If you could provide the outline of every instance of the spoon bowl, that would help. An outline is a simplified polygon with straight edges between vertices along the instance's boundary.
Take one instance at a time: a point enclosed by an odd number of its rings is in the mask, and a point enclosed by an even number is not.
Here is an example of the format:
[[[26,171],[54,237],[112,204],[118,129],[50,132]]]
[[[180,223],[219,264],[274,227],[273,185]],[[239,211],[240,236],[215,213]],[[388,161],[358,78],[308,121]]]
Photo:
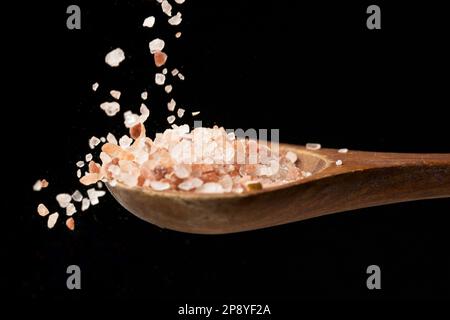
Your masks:
[[[385,204],[431,198],[450,197],[450,154],[411,154],[350,151],[346,153],[340,153],[334,149],[323,149],[312,151],[299,146],[280,144],[280,151],[291,151],[297,153],[299,169],[313,173],[309,177],[281,185],[250,192],[209,194],[175,191],[154,191],[149,188],[128,187],[120,183],[113,187],[107,183],[109,191],[120,204],[139,218],[161,227],[184,232],[206,234],[220,234],[251,230],[279,225],[316,217],[328,214]],[[342,165],[336,165],[338,160],[342,160]]]

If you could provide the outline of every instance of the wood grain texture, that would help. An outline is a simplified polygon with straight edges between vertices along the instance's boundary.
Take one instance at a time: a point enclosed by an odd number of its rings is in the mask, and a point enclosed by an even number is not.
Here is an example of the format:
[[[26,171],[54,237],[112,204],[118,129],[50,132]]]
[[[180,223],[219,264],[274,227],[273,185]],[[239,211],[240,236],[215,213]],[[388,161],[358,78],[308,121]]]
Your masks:
[[[237,232],[284,224],[334,213],[379,205],[423,199],[450,197],[450,154],[407,154],[352,151],[342,154],[333,149],[323,149],[316,151],[310,151],[298,146],[281,144],[280,148],[297,152],[303,170],[312,171],[313,175],[305,179],[278,187],[240,194],[201,194],[172,191],[157,192],[140,188],[129,188],[119,184],[115,187],[107,186],[114,197],[128,210],[144,220],[161,227],[191,233],[214,234]],[[335,160],[343,160],[343,166],[336,166]]]

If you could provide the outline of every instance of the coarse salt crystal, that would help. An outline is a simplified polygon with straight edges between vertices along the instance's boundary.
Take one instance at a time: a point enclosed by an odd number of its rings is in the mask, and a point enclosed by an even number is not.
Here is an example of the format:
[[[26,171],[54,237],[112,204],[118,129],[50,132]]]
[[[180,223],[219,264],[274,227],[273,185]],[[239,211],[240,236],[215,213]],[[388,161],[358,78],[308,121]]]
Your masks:
[[[148,95],[147,91],[145,91],[141,93],[141,99],[143,100],[147,100],[148,96]]]
[[[160,67],[164,65],[166,62],[168,57],[167,54],[161,51],[156,51],[154,54],[154,60],[156,67]],[[168,71],[164,72],[163,70],[163,74],[166,74],[167,72]],[[164,70],[166,70],[165,68]]]
[[[166,78],[164,74],[160,73],[156,73],[155,76],[155,83],[158,85],[164,85]]]
[[[290,162],[294,163],[296,162],[298,158],[296,153],[289,151],[288,151],[285,156]]]
[[[182,73],[178,73],[178,78],[181,80],[185,80],[185,78],[183,74]]]
[[[337,166],[341,166],[343,164],[342,160],[337,160],[336,163]]]
[[[185,110],[181,108],[180,107],[177,111],[177,115],[180,119],[181,118],[184,116]]]
[[[182,16],[180,12],[176,12],[178,13],[172,17],[168,19],[169,24],[174,25],[178,25],[180,24],[182,20]]]
[[[151,181],[150,184],[151,188],[156,191],[161,191],[166,190],[170,188],[170,184],[165,182],[155,181]]]
[[[81,202],[83,198],[83,197],[80,191],[78,190],[76,190],[72,195],[72,199],[76,202]]]
[[[87,198],[83,198],[82,200],[82,204],[81,209],[82,211],[86,211],[89,208],[90,204],[90,200]]]
[[[164,40],[157,38],[156,38],[149,43],[149,47],[151,54],[154,54],[159,51],[162,51],[165,45],[165,44]]]
[[[107,142],[106,141],[106,138],[104,137],[100,137],[100,141],[103,143]]]
[[[144,123],[148,118],[150,114],[150,111],[147,106],[143,103],[142,103],[140,107],[140,112],[141,114],[139,118],[139,122]]]
[[[176,119],[176,117],[172,115],[168,117],[167,116],[167,120],[169,124],[172,124]]]
[[[306,145],[306,149],[311,150],[317,150],[321,149],[321,145],[317,143],[307,143]]]
[[[41,204],[38,205],[37,210],[38,214],[43,217],[48,215],[49,213],[49,211],[45,205],[41,203]]]
[[[173,88],[172,85],[166,85],[165,87],[165,91],[166,93],[170,93],[171,92]]]
[[[111,96],[117,100],[119,100],[121,95],[121,92],[117,90],[111,90],[110,93]]]
[[[176,38],[180,38],[182,34],[181,32],[177,32],[175,35]]]
[[[67,216],[71,216],[75,213],[77,212],[77,211],[74,204],[72,203],[70,203],[66,208],[66,214]]]
[[[190,175],[190,170],[184,165],[180,164],[174,166],[174,172],[177,177],[181,179],[185,179],[189,177]]]
[[[176,76],[179,72],[180,71],[176,68],[174,68],[171,72],[172,76]]]
[[[84,161],[78,161],[76,164],[76,166],[80,168],[84,167],[85,164]]]
[[[93,149],[101,142],[101,140],[94,136],[89,139],[89,146],[92,150]]]
[[[143,23],[143,26],[148,28],[152,28],[154,25],[155,21],[155,17],[154,16],[150,16],[146,18]]]
[[[223,193],[224,191],[224,190],[221,184],[213,182],[206,182],[208,183],[204,183],[201,187],[197,188],[197,190],[195,191],[202,193]]]
[[[33,190],[36,191],[40,191],[42,188],[42,184],[41,180],[37,180],[33,186]]]
[[[112,67],[116,67],[125,59],[125,55],[123,50],[119,48],[117,48],[108,53],[105,57],[105,62]]]
[[[171,13],[172,8],[171,4],[166,0],[164,0],[163,2],[162,0],[161,6],[162,10],[166,15],[171,16],[172,16],[172,11]]]
[[[61,193],[56,196],[56,199],[58,203],[61,208],[66,208],[68,206],[72,199],[71,195],[65,193]]]
[[[58,219],[59,215],[59,214],[60,213],[56,212],[49,215],[47,223],[48,228],[50,229],[54,227]]]
[[[87,190],[87,194],[91,205],[97,205],[99,202],[98,198],[99,196],[99,192],[98,192],[93,188]]]
[[[89,153],[85,155],[85,160],[86,162],[90,162],[93,158],[92,154],[90,153]]]
[[[346,148],[341,148],[343,149],[339,149],[338,152],[338,153],[342,153],[343,154],[348,153],[349,150]]]
[[[130,128],[137,124],[139,121],[139,117],[138,115],[133,113],[130,111],[126,111],[124,114],[124,123],[127,128]]]
[[[99,87],[99,83],[97,82],[95,82],[92,86],[92,90],[95,92],[98,88]]]
[[[120,110],[120,105],[118,102],[112,101],[114,102],[105,102],[101,104],[100,103],[100,108],[105,111],[106,115],[111,117],[116,115]]]
[[[76,173],[77,177],[77,178],[81,178],[81,176],[82,174],[80,169],[78,169]]]
[[[66,227],[70,230],[73,231],[75,228],[75,222],[73,218],[71,217],[67,219],[65,225],[66,223]]]
[[[191,116],[196,116],[200,114],[200,111],[198,111],[190,113],[193,115]]]
[[[168,71],[167,67],[166,69],[165,67],[162,71],[163,74],[166,75],[167,75]]]
[[[119,140],[119,145],[123,148],[128,148],[131,144],[134,141],[131,138],[126,135],[123,135]]]
[[[117,140],[113,134],[112,133],[108,133],[106,139],[108,143],[109,141],[109,143],[117,145],[118,144]]]
[[[102,187],[103,189],[103,183],[100,181],[98,181],[97,184],[97,188],[101,189]]]
[[[182,4],[186,1],[184,0],[176,0],[174,1],[178,4]]]
[[[172,112],[172,110],[173,112],[176,106],[176,101],[173,99],[171,99],[167,104],[167,106],[168,110]]]

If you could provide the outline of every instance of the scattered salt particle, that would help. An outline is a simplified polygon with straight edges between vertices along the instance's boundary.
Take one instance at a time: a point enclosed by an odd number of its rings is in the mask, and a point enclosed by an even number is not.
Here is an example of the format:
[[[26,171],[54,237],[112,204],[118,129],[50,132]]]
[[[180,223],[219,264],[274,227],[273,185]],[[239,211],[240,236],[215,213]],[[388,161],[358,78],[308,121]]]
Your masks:
[[[70,203],[66,208],[66,214],[67,216],[71,216],[75,213],[77,212],[77,211],[74,204],[72,203]]]
[[[144,123],[148,118],[150,114],[150,111],[144,103],[142,103],[140,107],[140,111],[141,115],[139,117],[139,121],[140,123]]]
[[[119,139],[119,143],[120,147],[124,148],[128,148],[131,144],[134,141],[131,138],[126,135],[124,135]]]
[[[78,161],[76,164],[76,166],[80,168],[84,167],[85,164],[84,161]]]
[[[116,67],[125,59],[125,55],[123,50],[119,48],[117,48],[108,53],[105,57],[105,62],[112,67]]]
[[[174,1],[178,4],[182,4],[186,1],[184,0],[176,0]]]
[[[221,184],[213,182],[208,182],[204,184],[201,187],[197,188],[197,192],[206,193],[223,193],[224,191],[224,190]]]
[[[42,184],[41,180],[37,180],[33,186],[33,190],[36,191],[40,191],[42,188]]]
[[[184,116],[185,110],[181,108],[180,107],[177,111],[177,115],[180,119],[181,118]]]
[[[109,141],[109,143],[117,145],[118,144],[117,140],[113,134],[112,133],[108,133],[106,139],[108,143]]]
[[[38,205],[37,210],[38,214],[43,217],[48,215],[49,213],[49,211],[45,205],[41,203],[41,204]]]
[[[178,78],[181,80],[185,80],[185,78],[183,74],[182,73],[178,73]]]
[[[48,228],[50,229],[54,227],[58,219],[59,215],[59,214],[60,213],[56,212],[49,215],[47,223]]]
[[[346,148],[341,148],[343,149],[339,149],[338,152],[339,153],[344,153],[342,154],[348,153],[348,149]]]
[[[317,150],[321,149],[321,145],[317,143],[307,143],[306,145],[306,149],[311,150]]]
[[[94,136],[89,139],[89,146],[92,150],[93,149],[101,142],[101,140]]]
[[[138,115],[133,113],[130,111],[126,111],[124,114],[124,123],[127,129],[132,127],[139,122],[139,117]]]
[[[313,174],[311,172],[305,171],[301,171],[302,176],[306,178],[311,176]]]
[[[156,51],[154,54],[154,60],[156,67],[160,67],[164,65],[166,62],[168,57],[167,54],[161,51]],[[164,74],[165,74],[164,70],[163,73]]]
[[[200,111],[195,111],[197,112],[192,112],[192,116],[196,116],[200,114]]]
[[[168,19],[169,24],[174,25],[178,25],[180,24],[182,20],[182,16],[180,12],[179,11],[176,15]]]
[[[173,88],[172,85],[166,85],[165,87],[165,91],[166,93],[170,93],[171,92]]]
[[[166,15],[171,16],[172,16],[172,11],[171,13],[172,7],[171,5],[167,0],[163,0],[161,4],[162,10]]]
[[[152,28],[154,25],[155,21],[155,17],[154,16],[150,16],[146,18],[143,23],[143,26],[148,28]]]
[[[289,151],[288,151],[285,156],[290,162],[294,163],[296,162],[298,158],[296,153]]]
[[[165,182],[156,181],[152,181],[150,184],[151,188],[156,191],[161,191],[166,190],[170,188],[170,184]]]
[[[145,91],[141,93],[141,99],[143,100],[147,100],[148,96],[148,95],[147,91]]]
[[[172,115],[168,117],[167,116],[167,120],[169,124],[172,124],[176,119],[176,117]]]
[[[70,230],[73,231],[75,228],[75,222],[73,218],[71,217],[67,219],[65,225],[66,223],[66,227]]]
[[[106,142],[106,138],[105,137],[101,137],[100,140],[103,144],[104,143]]]
[[[46,179],[42,179],[41,182],[41,188],[47,188],[49,184],[47,180]]]
[[[106,193],[106,192],[102,190],[96,190],[96,193],[97,197],[102,197],[107,194]]]
[[[176,101],[173,99],[172,99],[167,103],[167,107],[169,111],[173,112],[176,106]]]
[[[165,67],[162,71],[162,72],[165,76],[168,72],[168,69],[166,68]]]
[[[185,179],[189,177],[190,176],[190,172],[188,168],[184,165],[175,165],[174,168],[174,172],[177,177],[181,179]]]
[[[82,204],[81,209],[82,211],[86,211],[89,207],[90,206],[90,202],[88,198],[83,198],[82,200]]]
[[[336,163],[337,166],[341,166],[343,164],[342,160],[337,160]]]
[[[203,183],[203,182],[201,179],[197,178],[193,178],[184,181],[178,185],[178,187],[180,190],[189,191],[196,188],[200,187]]]
[[[81,177],[82,173],[81,175],[81,171],[82,170],[78,169],[76,174],[77,176],[77,178],[81,178]]]
[[[100,181],[97,182],[97,186],[99,189],[103,188],[103,183]]]
[[[97,192],[94,188],[93,188],[87,190],[87,194],[89,198],[91,206],[92,205],[97,205],[99,202]]]
[[[61,208],[66,208],[68,206],[72,199],[71,195],[65,193],[61,193],[56,196],[56,199],[58,203]]]
[[[111,90],[110,93],[111,96],[117,100],[119,100],[121,95],[121,92],[117,90]]]
[[[174,68],[171,72],[172,76],[176,76],[179,72],[180,71],[176,68]]]
[[[99,85],[98,82],[96,82],[92,85],[92,89],[94,92],[98,89]]]
[[[93,158],[92,154],[91,153],[87,153],[89,154],[86,154],[85,159],[86,162],[90,162]]]
[[[154,54],[159,51],[162,51],[165,45],[165,43],[162,39],[156,38],[149,43],[149,47],[151,54]]]
[[[119,103],[114,101],[115,102],[105,102],[101,104],[100,103],[100,108],[105,111],[106,115],[111,117],[116,115],[120,110],[120,105]]]
[[[76,202],[81,202],[83,198],[83,197],[80,191],[78,190],[76,190],[72,195],[72,199]]]
[[[155,83],[158,85],[164,85],[166,78],[164,74],[160,73],[156,73],[155,76]]]

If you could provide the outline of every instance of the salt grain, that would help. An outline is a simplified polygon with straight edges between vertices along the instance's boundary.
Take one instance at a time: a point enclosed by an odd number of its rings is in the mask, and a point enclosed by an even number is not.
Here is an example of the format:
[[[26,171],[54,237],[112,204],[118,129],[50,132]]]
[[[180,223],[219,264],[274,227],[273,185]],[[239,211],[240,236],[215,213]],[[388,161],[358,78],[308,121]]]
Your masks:
[[[180,38],[182,34],[181,32],[177,32],[175,35],[176,38]]]
[[[138,115],[133,113],[130,111],[126,111],[124,114],[124,123],[126,128],[130,128],[137,124],[139,121],[139,117]]]
[[[100,105],[100,108],[105,111],[106,115],[111,117],[116,115],[120,110],[120,105],[119,103],[114,101],[115,102],[105,102]]]
[[[85,164],[84,161],[78,161],[76,164],[76,166],[80,168],[84,167]]]
[[[106,139],[108,143],[109,141],[109,143],[117,145],[118,144],[117,140],[113,134],[112,133],[108,133]]]
[[[89,208],[90,204],[90,200],[87,198],[83,198],[82,203],[81,209],[82,211],[86,211]]]
[[[119,139],[119,143],[120,147],[124,148],[128,148],[131,144],[134,141],[131,138],[126,135],[124,135]]]
[[[289,151],[288,151],[285,156],[286,158],[287,159],[293,163],[295,163],[296,162],[298,158],[296,153]]]
[[[93,149],[101,142],[101,140],[94,136],[89,139],[89,146],[92,150]]]
[[[337,160],[336,163],[337,166],[341,166],[343,164],[342,160]]]
[[[40,191],[42,188],[42,184],[41,180],[37,180],[33,186],[33,190],[36,191]]]
[[[317,143],[307,143],[306,145],[306,149],[311,150],[317,150],[321,149],[321,145]]]
[[[67,219],[65,225],[66,223],[66,227],[70,230],[73,231],[75,228],[75,222],[73,218],[71,217]]]
[[[65,193],[61,193],[56,196],[56,199],[58,203],[61,208],[66,208],[68,206],[72,199],[71,195]]]
[[[179,72],[180,71],[176,68],[174,68],[171,72],[172,76],[176,76]]]
[[[161,191],[166,190],[170,188],[170,184],[165,182],[153,181],[150,184],[151,188],[156,191]]]
[[[103,143],[107,142],[106,141],[106,138],[104,137],[100,137],[100,141]]]
[[[338,152],[338,153],[342,153],[343,154],[348,153],[348,149],[346,148],[341,148],[343,149],[339,149]]]
[[[95,92],[98,88],[99,87],[99,83],[97,82],[95,82],[92,86],[92,90]]]
[[[159,51],[162,51],[165,45],[165,43],[162,39],[156,38],[149,43],[149,47],[151,54],[154,54]]]
[[[74,204],[72,203],[70,203],[66,208],[66,214],[67,216],[71,216],[75,213],[77,212],[77,211]]]
[[[59,214],[60,213],[56,212],[49,215],[47,223],[48,228],[50,229],[54,227],[58,219],[59,215]]]
[[[197,188],[197,192],[206,193],[223,193],[224,191],[224,190],[221,184],[213,182],[208,182],[204,184],[201,187]]]
[[[74,201],[77,202],[81,202],[83,198],[83,197],[80,191],[78,190],[77,190],[71,195],[73,196],[71,196]]]
[[[164,74],[160,73],[156,73],[155,76],[155,83],[158,85],[164,85],[166,78]]]
[[[176,101],[173,99],[172,99],[167,103],[167,107],[169,111],[173,112],[176,106]]]
[[[119,48],[117,48],[108,53],[105,57],[105,62],[112,67],[116,67],[125,59],[125,55],[123,50]]]
[[[155,17],[154,16],[150,16],[146,18],[143,23],[143,26],[148,28],[152,28],[154,25],[155,21]]]
[[[119,100],[121,95],[121,92],[117,90],[111,90],[110,93],[111,96],[117,100]]]
[[[48,215],[49,213],[49,211],[45,205],[41,203],[41,204],[38,205],[37,210],[38,214],[43,217]]]
[[[180,12],[176,12],[178,13],[169,19],[168,20],[169,24],[174,25],[178,25],[180,24],[182,20],[182,16]]]
[[[147,91],[145,91],[141,93],[141,99],[143,100],[147,100],[148,96],[148,95]]]
[[[77,176],[77,178],[81,178],[81,176],[82,174],[80,169],[78,169],[76,174]]]
[[[103,189],[103,183],[100,181],[98,181],[97,184],[97,188],[101,189],[102,187]]]
[[[178,78],[181,80],[185,80],[185,78],[183,74],[182,73],[178,73]]]
[[[164,0],[163,2],[162,0],[161,6],[162,10],[166,15],[171,16],[172,16],[172,11],[171,13],[172,8],[171,4],[166,0]]]
[[[167,120],[169,124],[172,124],[176,119],[176,117],[172,115],[168,117],[167,116]]]
[[[180,107],[177,111],[177,116],[180,118],[182,118],[185,112],[185,110],[181,108]]]
[[[166,93],[170,93],[171,92],[173,88],[172,85],[166,85],[165,87],[165,91]]]
[[[160,67],[164,65],[166,63],[167,59],[167,54],[161,51],[156,51],[154,54],[154,60],[156,67]],[[162,73],[165,74],[165,72]]]
[[[144,123],[148,118],[150,114],[150,111],[144,103],[142,103],[140,107],[140,111],[141,115],[139,117],[139,121],[140,123]]]
[[[191,116],[196,116],[200,114],[200,111],[198,111],[190,113],[193,115]]]
[[[182,4],[186,1],[184,0],[176,0],[174,1],[178,4]]]

